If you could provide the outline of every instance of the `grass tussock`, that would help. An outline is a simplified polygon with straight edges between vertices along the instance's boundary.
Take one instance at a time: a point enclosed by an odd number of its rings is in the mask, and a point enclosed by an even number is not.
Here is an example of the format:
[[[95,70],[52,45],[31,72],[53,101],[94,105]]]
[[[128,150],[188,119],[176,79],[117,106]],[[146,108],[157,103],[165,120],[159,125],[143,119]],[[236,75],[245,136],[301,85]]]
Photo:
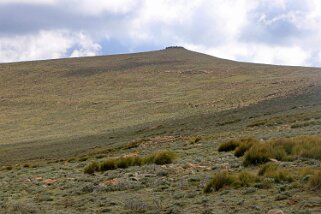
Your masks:
[[[92,174],[96,171],[98,171],[100,167],[98,163],[95,161],[93,162],[92,162],[84,168],[84,173],[88,174]]]
[[[312,176],[309,180],[309,188],[313,190],[316,190],[321,191],[321,171],[316,172],[313,176],[312,174]]]
[[[226,172],[220,172],[216,174],[215,174],[213,178],[206,184],[203,191],[205,192],[203,193],[209,193],[213,191],[213,188],[216,192],[217,191],[221,189],[226,186],[231,185],[233,182],[233,177]]]
[[[230,186],[237,187],[235,188],[242,187],[246,187],[250,186],[255,182],[259,180],[260,179],[256,176],[251,174],[245,171],[239,172],[241,173],[231,174],[227,172],[223,171],[214,175],[214,176],[205,186],[203,190],[205,194],[214,191],[212,190],[217,191],[225,187]]]
[[[243,138],[241,139],[240,140],[239,145],[235,150],[234,154],[236,157],[240,157],[244,155],[246,151],[248,151],[253,145],[258,143],[259,141],[257,139],[253,138]]]
[[[144,157],[136,156],[126,156],[122,157],[103,160],[99,162],[93,162],[86,166],[84,170],[85,174],[93,174],[94,172],[101,171],[113,170],[119,168],[127,168],[133,166],[139,166],[149,164],[155,164],[160,165],[169,164],[173,162],[177,157],[176,153],[175,153],[171,151],[163,150],[165,151],[158,151],[154,153]]]
[[[258,173],[259,176],[262,176],[274,179],[274,180],[276,183],[287,182],[292,182],[294,181],[294,177],[290,171],[285,169],[281,169],[275,164],[271,163],[267,163],[261,167]]]
[[[228,141],[220,145],[218,149],[219,152],[226,152],[235,150],[239,145],[239,142],[235,140],[232,140]]]
[[[146,164],[151,164],[153,163],[159,165],[169,164],[173,162],[177,157],[176,153],[173,153],[175,152],[164,150],[166,151],[159,151],[152,154],[144,158],[143,158],[142,162]]]
[[[275,159],[281,161],[290,161],[299,157],[306,158],[310,158],[314,159],[321,160],[321,137],[311,136],[302,136],[300,137],[289,138],[275,139],[261,142],[254,144],[245,152],[245,156],[243,162],[244,166],[252,165],[263,164],[267,162],[271,159]]]
[[[258,143],[258,140],[254,138],[248,137],[250,138],[243,138],[235,140],[230,140],[221,144],[219,147],[218,151],[220,152],[235,151],[234,154],[236,157],[240,157],[244,155],[244,153],[250,149],[254,144]]]
[[[243,171],[238,174],[237,179],[235,183],[235,186],[246,187],[251,186],[251,184],[259,180],[258,179],[256,176],[244,171]]]

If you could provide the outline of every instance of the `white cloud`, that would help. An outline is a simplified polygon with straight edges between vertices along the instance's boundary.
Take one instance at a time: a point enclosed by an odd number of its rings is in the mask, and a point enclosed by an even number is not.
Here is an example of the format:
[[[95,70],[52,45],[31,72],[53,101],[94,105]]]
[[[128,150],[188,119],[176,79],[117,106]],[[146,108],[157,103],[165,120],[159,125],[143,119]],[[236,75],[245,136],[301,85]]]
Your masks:
[[[53,4],[57,1],[55,0],[0,0],[0,4]]]
[[[79,33],[81,34],[78,34],[75,42],[77,42],[80,47],[73,50],[73,51],[70,56],[71,57],[91,56],[93,56],[97,55],[101,49],[101,46],[98,44],[94,42],[85,35],[83,33]]]
[[[46,59],[59,58],[73,56],[82,56],[95,55],[99,52],[101,47],[96,43],[90,40],[90,38],[86,36],[82,33],[71,33],[67,31],[63,30],[56,30],[52,31],[41,31],[36,34],[12,37],[0,37],[0,61],[3,62],[21,61],[32,60]],[[67,55],[71,48],[73,51],[71,55]]]
[[[62,5],[71,6],[75,11],[86,15],[90,15],[97,16],[104,12],[107,12],[115,14],[123,14],[128,12],[132,10],[136,6],[139,1],[131,0],[67,0],[69,1],[61,0],[55,0],[57,1]]]
[[[205,46],[189,44],[184,44],[187,48],[198,51],[203,52],[215,56],[227,59],[254,62],[265,63],[270,64],[306,66],[311,66],[308,62],[309,52],[308,52],[297,46],[289,47],[277,47],[279,46],[272,47],[267,45],[254,43],[250,44],[234,43],[220,46],[213,48],[209,48]]]

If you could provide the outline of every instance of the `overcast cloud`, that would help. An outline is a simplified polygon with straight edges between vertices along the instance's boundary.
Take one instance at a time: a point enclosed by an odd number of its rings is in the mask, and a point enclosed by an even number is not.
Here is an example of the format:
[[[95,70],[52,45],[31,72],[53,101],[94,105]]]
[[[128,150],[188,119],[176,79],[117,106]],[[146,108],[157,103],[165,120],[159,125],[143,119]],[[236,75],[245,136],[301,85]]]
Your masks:
[[[134,52],[160,49],[170,45],[182,45],[189,49],[206,53],[216,56],[235,60],[290,65],[321,66],[321,21],[321,1],[315,0],[180,0],[173,1],[169,0],[40,0],[0,0],[0,62],[4,62],[98,55]]]

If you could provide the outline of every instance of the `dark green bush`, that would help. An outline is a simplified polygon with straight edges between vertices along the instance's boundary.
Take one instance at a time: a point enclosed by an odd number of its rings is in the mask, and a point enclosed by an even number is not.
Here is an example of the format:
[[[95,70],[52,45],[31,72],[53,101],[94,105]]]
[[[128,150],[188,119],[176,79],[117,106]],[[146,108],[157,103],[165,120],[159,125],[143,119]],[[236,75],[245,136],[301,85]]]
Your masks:
[[[246,151],[248,151],[254,144],[258,143],[258,140],[257,140],[253,138],[243,138],[242,140],[241,138],[239,145],[235,150],[234,154],[236,157],[240,157],[244,155]]]
[[[268,162],[270,157],[270,148],[266,146],[261,144],[256,144],[258,145],[252,146],[250,150],[246,152],[243,162],[243,163],[245,166],[261,164]]]
[[[230,140],[230,141],[225,142],[220,145],[218,149],[219,152],[223,152],[232,151],[236,149],[239,145],[239,142],[234,140]]]
[[[11,166],[6,166],[5,169],[8,170],[12,170],[14,168]]]
[[[127,167],[138,165],[138,166],[142,164],[142,159],[139,157],[130,156],[128,157],[122,157],[116,160],[116,168],[129,168]]]
[[[213,178],[205,185],[204,190],[203,188],[204,193],[208,193],[213,191],[213,188],[216,192],[225,186],[231,185],[233,182],[233,177],[226,172],[220,172],[216,174],[215,174]]]
[[[268,164],[264,164],[260,169],[258,173],[259,177],[260,176],[266,175],[264,174],[269,171],[274,171],[276,170],[278,166],[276,164],[272,163],[266,163]]]
[[[237,177],[237,181],[235,183],[236,186],[240,186],[242,187],[249,186],[254,182],[257,180],[256,176],[253,175],[247,172],[240,172]]]
[[[177,157],[176,153],[175,153],[171,151],[165,151],[158,151],[152,154],[142,158],[138,156],[128,156],[110,159],[105,160],[98,162],[100,163],[94,162],[85,167],[84,171],[88,174],[92,174],[97,171],[102,171],[113,170],[119,168],[127,168],[131,166],[139,166],[145,164],[159,164],[157,165],[169,164],[173,162]]]
[[[177,157],[176,153],[169,151],[161,151],[157,152],[154,152],[156,153],[152,154],[153,159],[153,163],[158,164],[156,165],[161,165],[168,164],[172,163]],[[150,159],[150,158],[151,157],[147,158]]]
[[[80,163],[81,162],[85,161],[89,158],[85,156],[81,157],[79,159]]]
[[[96,162],[92,162],[84,168],[84,173],[89,174],[93,174],[95,172],[100,170],[100,167],[98,163]]]
[[[114,159],[109,159],[107,160],[101,161],[100,163],[99,170],[102,171],[112,170],[116,168],[116,160]]]

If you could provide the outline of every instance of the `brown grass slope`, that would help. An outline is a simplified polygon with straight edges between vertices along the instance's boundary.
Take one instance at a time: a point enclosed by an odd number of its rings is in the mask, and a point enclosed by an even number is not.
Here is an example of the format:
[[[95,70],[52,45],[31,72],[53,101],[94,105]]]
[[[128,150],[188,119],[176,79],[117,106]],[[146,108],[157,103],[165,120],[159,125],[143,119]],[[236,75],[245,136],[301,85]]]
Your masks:
[[[21,149],[20,145],[37,146],[41,147],[51,145],[60,148],[60,144],[66,143],[73,139],[83,138],[87,136],[98,136],[102,133],[124,130],[124,136],[128,128],[138,125],[173,119],[177,120],[195,115],[207,114],[250,105],[273,98],[285,96],[303,91],[314,85],[319,85],[320,75],[320,69],[314,68],[264,65],[260,64],[242,63],[213,57],[184,49],[165,50],[132,54],[53,60],[0,64],[0,144],[5,145],[16,150]],[[82,149],[95,147],[95,142],[88,141],[78,146]],[[5,153],[7,147],[2,145],[0,152]],[[50,152],[40,155],[46,157]],[[77,149],[78,144],[71,147]]]

